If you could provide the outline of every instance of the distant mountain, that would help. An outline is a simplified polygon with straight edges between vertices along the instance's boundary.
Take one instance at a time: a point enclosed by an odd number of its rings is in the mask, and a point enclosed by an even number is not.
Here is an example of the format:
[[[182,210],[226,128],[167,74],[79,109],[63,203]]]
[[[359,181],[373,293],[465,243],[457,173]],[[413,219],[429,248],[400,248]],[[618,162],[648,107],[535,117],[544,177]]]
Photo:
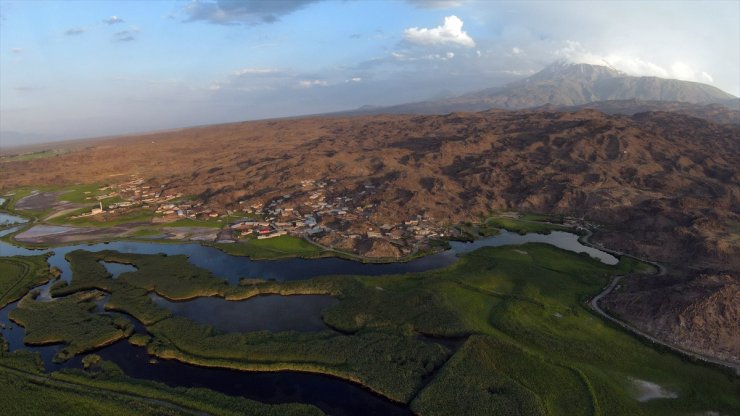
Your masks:
[[[607,66],[568,63],[564,61],[558,61],[539,72],[527,78],[500,87],[486,89],[465,94],[457,97],[369,109],[360,109],[350,113],[357,114],[398,113],[439,114],[461,111],[482,111],[493,108],[510,109],[522,109],[540,107],[545,105],[564,106],[578,106],[595,102],[621,100],[657,101],[679,102],[704,105],[709,104],[720,104],[724,105],[737,103],[737,98],[715,87],[700,83],[654,77],[642,77],[630,76]]]

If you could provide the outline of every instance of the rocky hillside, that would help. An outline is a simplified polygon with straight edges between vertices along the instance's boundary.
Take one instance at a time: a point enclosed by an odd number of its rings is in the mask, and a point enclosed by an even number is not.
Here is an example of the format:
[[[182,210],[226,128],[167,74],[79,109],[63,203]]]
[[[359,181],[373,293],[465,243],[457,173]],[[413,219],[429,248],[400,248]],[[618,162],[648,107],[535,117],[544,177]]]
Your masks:
[[[652,277],[648,278],[635,276],[623,280],[621,288],[602,300],[602,305],[611,312],[630,322],[642,330],[656,335],[660,338],[690,350],[740,364],[740,301],[740,277],[736,274],[707,274],[701,273],[681,278],[673,276]]]
[[[605,224],[597,237],[611,246],[666,262],[706,266],[729,265],[740,271],[740,250],[736,243],[740,201],[740,129],[674,113],[642,113],[631,116],[608,115],[592,110],[572,112],[498,110],[480,113],[459,113],[442,116],[387,116],[266,121],[204,127],[100,142],[89,148],[47,159],[2,163],[2,188],[42,183],[105,181],[116,175],[135,173],[173,190],[200,197],[215,208],[237,208],[239,201],[263,203],[287,193],[301,194],[301,179],[334,178],[326,197],[351,196],[363,205],[374,205],[366,220],[379,225],[393,219],[424,215],[442,223],[473,219],[491,210],[508,209],[562,213],[579,216]],[[373,191],[362,192],[368,184]]]

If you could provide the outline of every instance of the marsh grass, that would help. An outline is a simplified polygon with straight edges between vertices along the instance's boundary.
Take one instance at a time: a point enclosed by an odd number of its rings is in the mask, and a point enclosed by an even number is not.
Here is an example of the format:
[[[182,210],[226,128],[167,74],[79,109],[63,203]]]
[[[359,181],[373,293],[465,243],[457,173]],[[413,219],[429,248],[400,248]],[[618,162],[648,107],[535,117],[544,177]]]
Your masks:
[[[610,266],[589,257],[542,244],[533,243],[517,246],[487,247],[462,256],[458,262],[444,269],[398,275],[372,276],[326,276],[307,280],[279,282],[248,278],[235,287],[190,264],[184,256],[133,255],[110,252],[91,253],[80,251],[67,254],[76,276],[70,286],[54,288],[54,295],[98,289],[111,293],[107,306],[132,315],[147,325],[150,338],[131,340],[156,356],[201,365],[255,371],[297,370],[323,373],[358,382],[385,396],[409,404],[423,414],[453,414],[463,407],[468,414],[639,415],[665,415],[702,413],[710,410],[733,415],[740,409],[740,380],[717,369],[688,361],[675,354],[654,349],[640,339],[610,324],[587,309],[584,302],[603,289],[613,274],[648,272],[647,266],[624,257],[618,265]],[[339,303],[323,313],[324,322],[341,332],[326,331],[317,333],[283,332],[224,333],[170,313],[152,303],[146,293],[153,291],[169,299],[186,299],[198,296],[219,296],[233,301],[266,294],[324,294],[338,297]],[[638,402],[630,386],[632,378],[653,382],[677,392],[678,398]],[[98,261],[102,260],[133,264],[139,269],[112,279]],[[419,336],[468,338],[458,352]]]
[[[50,269],[47,260],[50,254],[45,255],[31,256],[0,257],[0,309],[21,298],[33,288],[39,285],[46,283],[55,277],[58,273]]]

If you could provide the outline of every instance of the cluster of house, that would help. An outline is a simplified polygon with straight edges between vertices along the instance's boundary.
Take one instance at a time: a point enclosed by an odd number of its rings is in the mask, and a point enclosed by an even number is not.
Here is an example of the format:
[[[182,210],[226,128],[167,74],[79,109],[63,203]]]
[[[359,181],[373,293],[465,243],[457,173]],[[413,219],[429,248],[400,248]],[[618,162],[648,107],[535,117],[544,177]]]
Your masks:
[[[363,238],[384,239],[401,248],[403,252],[410,252],[415,244],[433,238],[445,237],[447,230],[418,216],[397,224],[374,225],[369,219],[375,208],[375,204],[357,203],[363,195],[374,191],[375,187],[369,183],[361,186],[354,196],[350,193],[332,195],[328,187],[336,180],[328,179],[301,181],[302,190],[295,195],[285,194],[262,203],[252,203],[241,201],[241,211],[259,219],[246,218],[231,224],[230,228],[242,236],[257,236],[257,238],[268,238],[287,234],[305,237],[320,237],[328,233],[337,239],[354,239]]]
[[[367,195],[374,192],[376,187],[371,183],[361,185],[355,190],[338,193],[331,191],[336,179],[301,180],[301,189],[271,198],[263,202],[248,200],[240,201],[234,210],[217,211],[198,200],[184,200],[181,193],[167,192],[163,186],[146,185],[142,178],[134,178],[128,182],[99,189],[100,192],[110,191],[104,198],[118,196],[121,201],[109,204],[105,211],[102,203],[87,215],[96,215],[104,212],[121,213],[134,208],[153,208],[156,215],[153,222],[168,222],[188,218],[198,220],[219,219],[240,214],[246,217],[224,226],[236,238],[271,238],[283,235],[292,235],[310,238],[319,238],[330,233],[333,240],[366,238],[384,239],[397,246],[405,253],[410,252],[415,245],[428,239],[444,237],[447,230],[417,216],[396,224],[373,224],[370,219],[376,206],[367,202]]]

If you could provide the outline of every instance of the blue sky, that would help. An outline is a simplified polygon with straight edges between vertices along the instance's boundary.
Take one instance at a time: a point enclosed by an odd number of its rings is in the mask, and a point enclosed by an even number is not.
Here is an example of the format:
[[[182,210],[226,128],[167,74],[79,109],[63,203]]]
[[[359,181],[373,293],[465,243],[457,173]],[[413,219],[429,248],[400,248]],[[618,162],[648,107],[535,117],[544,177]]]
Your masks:
[[[634,75],[653,75],[705,82],[737,95],[740,90],[740,1],[701,2],[518,2],[461,0],[417,1],[331,1],[301,0],[255,1],[8,1],[0,0],[0,147],[26,142],[109,135],[203,124],[344,110],[366,105],[390,105],[499,85],[532,74],[556,59],[609,64]]]

